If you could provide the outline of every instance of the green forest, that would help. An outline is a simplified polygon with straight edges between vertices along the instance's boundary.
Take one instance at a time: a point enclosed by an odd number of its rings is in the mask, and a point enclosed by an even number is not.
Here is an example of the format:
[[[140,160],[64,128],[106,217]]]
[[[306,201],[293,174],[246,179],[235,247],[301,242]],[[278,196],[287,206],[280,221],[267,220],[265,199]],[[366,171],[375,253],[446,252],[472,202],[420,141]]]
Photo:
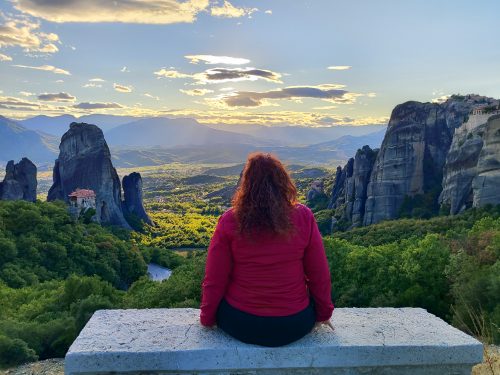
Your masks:
[[[157,226],[135,232],[89,223],[71,221],[64,203],[36,203],[0,201],[0,345],[0,368],[40,359],[62,357],[95,310],[113,308],[199,307],[201,286],[206,256],[205,252],[219,215],[228,203],[218,198],[207,200],[202,197],[209,188],[195,180],[191,188],[175,194],[175,183],[170,191],[160,192],[154,188],[159,183],[145,176],[146,206]],[[402,306],[421,307],[486,342],[500,343],[500,206],[469,210],[457,216],[438,216],[427,219],[407,218],[325,235],[324,242],[332,276],[332,298],[336,307],[353,307]],[[153,281],[146,275],[149,261],[173,269],[172,277],[161,282]],[[304,180],[298,183],[302,201],[308,182]],[[316,213],[321,227],[323,211]],[[172,199],[160,200],[158,196],[163,195]],[[226,184],[235,184],[232,177]]]

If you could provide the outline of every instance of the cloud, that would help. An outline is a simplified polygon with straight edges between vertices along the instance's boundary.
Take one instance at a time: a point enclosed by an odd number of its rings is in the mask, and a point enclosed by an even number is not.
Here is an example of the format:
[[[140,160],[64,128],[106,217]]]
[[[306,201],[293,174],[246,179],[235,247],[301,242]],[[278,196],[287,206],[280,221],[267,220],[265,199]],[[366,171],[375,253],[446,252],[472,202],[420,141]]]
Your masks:
[[[20,91],[19,94],[26,97],[37,95],[34,93],[24,91]]]
[[[311,109],[316,110],[330,110],[335,109],[338,107],[337,106],[332,106],[334,105],[330,106],[324,106],[314,107]]]
[[[100,88],[103,86],[100,84],[96,84],[98,83],[89,82],[91,83],[87,83],[82,86],[84,88]]]
[[[190,23],[194,22],[198,13],[208,8],[210,0],[189,0],[185,1],[171,0],[157,0],[153,1],[137,0],[116,0],[112,1],[92,0],[72,0],[68,1],[56,0],[14,0],[15,8],[25,13],[56,23],[73,22],[85,22],[89,23],[110,22],[149,24],[168,24],[185,22]]]
[[[338,65],[340,66],[330,66],[326,69],[333,70],[339,70],[337,71],[344,70],[348,70],[352,68],[352,66],[342,65]]]
[[[30,52],[54,53],[58,51],[58,47],[54,43],[60,42],[57,34],[51,33],[44,33],[39,30],[40,24],[29,20],[25,18],[18,18],[8,17],[0,13],[0,18],[4,19],[5,23],[0,26],[0,47],[19,47],[24,48],[25,51]]]
[[[9,55],[1,54],[0,52],[0,60],[1,62],[6,61],[12,61],[12,57],[8,56]]]
[[[249,15],[259,10],[256,8],[240,8],[233,6],[229,1],[225,0],[224,1],[222,6],[213,6],[210,10],[212,16],[226,18],[237,18]]]
[[[186,55],[185,58],[189,60],[191,64],[196,64],[202,61],[206,64],[210,64],[210,65],[214,64],[233,65],[238,65],[249,64],[250,60],[243,58],[232,57],[226,56],[202,55]]]
[[[190,96],[203,96],[209,93],[213,93],[214,92],[213,90],[205,89],[200,89],[186,90],[180,89],[179,91]]]
[[[157,96],[154,96],[154,95],[147,93],[142,94],[146,97],[157,100],[157,101],[161,99]]]
[[[47,71],[54,73],[54,74],[71,75],[71,73],[70,72],[63,69],[57,68],[51,65],[34,66],[18,65],[13,65],[11,66],[22,68]]]
[[[87,82],[90,82],[85,84],[81,87],[86,88],[101,88],[102,86],[101,82],[105,82],[107,81],[101,78],[97,77],[96,78],[92,78]]]
[[[168,78],[192,78],[193,76],[194,75],[181,73],[173,69],[169,69],[163,68],[158,71],[157,71],[153,73],[159,77]]]
[[[130,72],[130,70],[125,66],[123,66],[120,70],[120,72]]]
[[[133,87],[131,86],[119,85],[121,84],[114,83],[113,88],[114,86],[115,91],[121,92],[124,93],[129,93],[133,91]]]
[[[0,108],[4,109],[1,113],[8,117],[15,117],[26,116],[33,113],[42,114],[72,114],[87,113],[93,110],[100,111],[112,110],[116,114],[134,116],[146,116],[191,117],[204,124],[247,124],[272,126],[273,125],[291,125],[313,127],[324,127],[348,124],[359,126],[364,125],[387,124],[388,117],[360,117],[354,118],[340,114],[334,114],[327,112],[278,110],[258,112],[233,108],[229,111],[225,108],[220,110],[204,109],[163,109],[134,106],[124,106],[117,103],[81,103],[68,106],[54,106],[50,104],[30,102],[19,98],[5,97],[0,97]]]
[[[87,102],[83,102],[78,104],[73,105],[73,108],[88,110],[95,109],[117,109],[124,108],[123,106],[117,103],[111,103]]]
[[[267,14],[272,15],[273,11],[272,13],[272,10],[267,10],[263,13]]]
[[[437,103],[440,104],[445,102],[449,99],[451,95],[442,95],[442,96],[431,99],[432,104],[433,103]]]
[[[353,119],[342,115],[336,115],[329,113],[306,112],[300,111],[287,111],[283,110],[251,112],[252,111],[241,111],[237,109],[231,111],[225,110],[195,110],[186,109],[180,110],[163,111],[163,115],[182,117],[191,117],[204,124],[242,124],[265,125],[269,126],[274,125],[293,125],[313,127],[323,127],[349,124],[358,126],[380,124],[387,124],[388,117],[361,117]]]
[[[41,106],[37,103],[32,102],[17,98],[13,97],[1,97],[0,95],[0,108],[3,109],[16,110],[31,111],[40,107]]]
[[[282,83],[280,79],[281,78],[281,74],[268,70],[259,69],[251,68],[235,68],[231,69],[223,68],[215,68],[206,71],[203,75],[200,81],[205,82],[218,82],[241,81],[249,80],[252,81],[259,79],[263,79],[269,81],[280,83]]]
[[[47,93],[38,95],[38,99],[42,101],[57,102],[71,102],[75,100],[77,98],[67,93],[62,92],[58,93]]]
[[[334,85],[326,84],[317,86],[294,86],[262,92],[241,91],[222,97],[223,103],[230,107],[256,107],[269,104],[265,100],[277,100],[281,99],[292,100],[304,98],[314,98],[335,103],[352,103],[359,94],[350,93],[346,90],[342,89],[343,85]]]
[[[267,70],[248,67],[246,68],[213,68],[200,73],[188,74],[180,72],[172,68],[168,69],[164,68],[153,73],[159,77],[177,79],[183,79],[187,78],[195,80],[194,84],[221,83],[226,82],[249,81],[254,81],[260,79],[278,83],[282,83],[280,79],[283,76],[279,73]]]

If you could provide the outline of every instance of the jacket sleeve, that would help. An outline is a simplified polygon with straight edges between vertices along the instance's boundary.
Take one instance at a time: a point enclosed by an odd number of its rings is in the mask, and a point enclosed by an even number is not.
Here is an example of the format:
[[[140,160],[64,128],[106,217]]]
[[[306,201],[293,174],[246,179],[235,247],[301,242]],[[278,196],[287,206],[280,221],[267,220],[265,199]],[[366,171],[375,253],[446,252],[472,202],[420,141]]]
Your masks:
[[[331,298],[331,281],[329,268],[321,236],[316,221],[312,212],[308,209],[310,228],[310,238],[309,243],[304,252],[304,268],[307,280],[309,291],[315,302],[316,320],[321,321],[329,320],[332,314],[334,307]]]
[[[223,220],[223,215],[219,220],[209,246],[205,270],[205,275],[202,284],[202,291],[200,319],[201,324],[205,326],[213,326],[216,322],[216,314],[219,304],[224,296],[228,284],[232,266],[232,258],[230,248],[230,242],[227,234],[224,229]]]

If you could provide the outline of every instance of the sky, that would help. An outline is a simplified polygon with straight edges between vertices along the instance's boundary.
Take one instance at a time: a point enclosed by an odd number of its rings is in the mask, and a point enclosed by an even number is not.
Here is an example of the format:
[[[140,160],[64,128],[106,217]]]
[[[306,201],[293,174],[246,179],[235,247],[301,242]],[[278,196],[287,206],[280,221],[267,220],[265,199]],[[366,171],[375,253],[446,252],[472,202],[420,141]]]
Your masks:
[[[478,94],[500,98],[500,0],[463,1],[459,0],[267,0],[0,0],[0,115],[13,118],[67,114],[78,116],[95,113],[142,116],[192,117],[203,123],[324,126],[380,124],[386,123],[394,106],[407,100],[438,101],[452,94]]]

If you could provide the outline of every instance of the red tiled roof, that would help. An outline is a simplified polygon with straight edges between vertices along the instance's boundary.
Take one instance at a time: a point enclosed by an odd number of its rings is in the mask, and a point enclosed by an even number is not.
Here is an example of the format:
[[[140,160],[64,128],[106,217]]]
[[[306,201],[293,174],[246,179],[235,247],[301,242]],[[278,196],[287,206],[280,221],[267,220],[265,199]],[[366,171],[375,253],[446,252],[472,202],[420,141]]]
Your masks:
[[[85,198],[95,198],[96,196],[95,192],[93,190],[81,189],[76,189],[75,191],[68,195],[70,196],[68,197]]]

